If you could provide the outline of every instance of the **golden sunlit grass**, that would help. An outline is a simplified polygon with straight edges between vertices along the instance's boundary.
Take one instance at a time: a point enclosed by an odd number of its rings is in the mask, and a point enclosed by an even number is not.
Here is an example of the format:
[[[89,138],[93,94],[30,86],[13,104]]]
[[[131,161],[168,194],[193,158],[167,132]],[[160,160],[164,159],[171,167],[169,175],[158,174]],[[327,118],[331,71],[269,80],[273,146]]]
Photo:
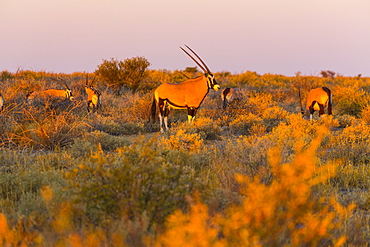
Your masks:
[[[168,218],[166,231],[158,239],[158,246],[253,246],[290,245],[295,246],[308,244],[313,246],[322,245],[340,246],[346,241],[346,237],[338,234],[343,221],[349,218],[355,205],[344,207],[339,204],[334,197],[326,198],[317,198],[312,195],[312,187],[324,182],[334,176],[336,167],[333,163],[317,166],[315,151],[319,148],[324,135],[329,131],[324,127],[319,127],[318,135],[304,151],[302,143],[298,139],[295,146],[295,156],[291,163],[281,163],[281,147],[272,148],[269,152],[269,163],[273,177],[269,184],[264,184],[258,176],[251,178],[236,173],[236,179],[240,185],[240,191],[244,198],[240,205],[230,206],[222,214],[210,215],[206,205],[200,202],[198,197],[187,214],[177,211]]]
[[[122,91],[120,97],[99,83],[104,107],[96,113],[87,114],[84,90],[86,73],[74,73],[69,75],[27,71],[2,76],[0,91],[6,97],[5,111],[0,113],[0,246],[285,246],[365,246],[370,240],[368,213],[370,200],[367,192],[370,188],[368,165],[370,161],[369,78],[326,78],[299,75],[292,77],[267,74],[262,76],[250,71],[237,75],[224,72],[215,74],[222,86],[241,87],[244,98],[223,111],[219,92],[210,91],[197,114],[194,123],[187,123],[186,111],[172,110],[169,117],[171,130],[159,135],[158,120],[154,125],[149,119],[152,93]],[[311,87],[326,86],[333,90],[334,116],[326,116],[309,122],[301,118],[296,85],[300,85],[304,96]],[[59,100],[29,104],[25,103],[25,95],[30,91],[59,86],[49,79],[59,75],[69,82],[76,98],[74,102]],[[179,71],[150,71],[151,86],[161,82],[180,82],[186,77]]]

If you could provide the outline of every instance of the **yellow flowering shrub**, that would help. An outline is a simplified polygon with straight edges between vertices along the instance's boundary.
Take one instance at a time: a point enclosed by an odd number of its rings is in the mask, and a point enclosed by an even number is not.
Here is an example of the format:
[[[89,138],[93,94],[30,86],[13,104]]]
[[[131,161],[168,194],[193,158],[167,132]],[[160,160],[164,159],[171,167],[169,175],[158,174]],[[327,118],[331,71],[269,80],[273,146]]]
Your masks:
[[[247,107],[253,114],[259,114],[275,104],[276,104],[273,99],[273,95],[269,93],[265,92],[261,93],[255,93],[248,98]]]
[[[185,150],[192,151],[196,151],[200,150],[203,144],[203,140],[198,133],[194,133],[192,134],[186,133],[186,129],[178,129],[174,134],[170,134],[168,137],[164,136],[161,139],[161,144],[164,148],[171,149]]]
[[[370,101],[370,97],[368,92],[362,89],[353,86],[349,87],[340,86],[336,86],[333,91],[333,104],[335,104],[334,110],[334,114],[339,114],[341,115],[346,114],[358,117],[361,113],[362,109],[368,105]]]
[[[354,205],[344,207],[339,204],[333,196],[328,199],[316,198],[312,195],[312,188],[334,176],[336,165],[332,162],[319,166],[315,154],[327,132],[328,128],[320,126],[317,131],[315,137],[307,148],[303,148],[302,142],[297,138],[294,157],[291,162],[284,163],[281,158],[281,151],[279,145],[269,150],[269,163],[273,176],[269,184],[263,183],[257,176],[252,179],[236,173],[236,179],[241,187],[240,191],[244,197],[241,204],[231,206],[226,209],[224,213],[213,215],[209,213],[206,205],[197,200],[191,207],[190,211],[186,213],[178,210],[168,218],[165,232],[158,237],[156,246],[288,246],[301,246],[305,245],[316,246],[329,241],[335,246],[342,246],[347,238],[337,234],[342,222],[350,216]],[[176,235],[176,241],[173,240]]]
[[[366,106],[366,107],[362,109],[361,114],[361,118],[365,123],[370,124],[370,106]]]
[[[356,121],[354,124],[345,128],[341,131],[330,137],[330,143],[333,149],[331,153],[332,157],[337,158],[341,157],[342,159],[347,157],[348,151],[358,156],[362,153],[369,153],[368,151],[370,147],[370,126],[362,121]],[[363,152],[359,152],[359,150],[367,150]],[[339,151],[338,153],[335,151]]]
[[[230,122],[229,125],[230,131],[234,134],[244,134],[242,135],[250,134],[251,128],[254,126],[259,125],[262,123],[262,119],[259,117],[251,113],[244,115],[240,115]]]

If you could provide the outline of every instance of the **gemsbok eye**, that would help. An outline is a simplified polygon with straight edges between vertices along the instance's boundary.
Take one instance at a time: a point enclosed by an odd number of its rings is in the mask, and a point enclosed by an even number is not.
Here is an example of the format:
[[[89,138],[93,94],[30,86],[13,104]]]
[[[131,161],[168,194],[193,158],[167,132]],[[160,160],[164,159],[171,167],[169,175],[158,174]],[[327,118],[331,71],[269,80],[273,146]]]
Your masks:
[[[201,76],[193,79],[189,79],[179,84],[163,83],[155,90],[152,106],[152,117],[155,122],[156,109],[157,105],[159,109],[160,129],[162,133],[168,130],[168,117],[170,108],[177,109],[187,109],[188,113],[188,122],[193,122],[197,111],[210,89],[219,90],[220,88],[206,64],[203,61],[189,46],[185,45],[195,56],[200,61],[198,61],[191,55],[184,48],[180,47],[205,73]]]

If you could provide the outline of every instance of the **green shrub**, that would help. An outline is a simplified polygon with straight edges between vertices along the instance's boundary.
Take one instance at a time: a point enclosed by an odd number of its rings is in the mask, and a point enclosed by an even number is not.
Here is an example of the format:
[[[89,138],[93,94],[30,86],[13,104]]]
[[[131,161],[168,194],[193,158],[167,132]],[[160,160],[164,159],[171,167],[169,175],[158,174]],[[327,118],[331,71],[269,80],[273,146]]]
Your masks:
[[[350,126],[355,125],[358,121],[355,116],[345,114],[345,115],[336,116],[337,122],[338,120],[339,127],[344,128]]]
[[[273,106],[273,107],[268,108],[262,113],[262,117],[264,125],[265,126],[267,131],[271,131],[274,127],[278,126],[281,122],[285,120],[285,119],[289,114],[287,111],[282,108],[277,106]]]
[[[174,163],[167,159],[168,153],[162,153],[154,139],[145,143],[142,141],[133,144],[127,147],[122,147],[114,157],[98,152],[92,157],[90,162],[79,165],[79,167],[71,172],[67,176],[70,180],[70,188],[74,193],[79,202],[86,208],[86,214],[92,222],[103,224],[111,219],[116,219],[122,215],[130,218],[147,216],[151,225],[158,224],[164,221],[165,217],[177,208],[184,208],[186,204],[185,200],[185,196],[190,193],[199,186],[197,180],[194,180],[192,173],[192,168],[185,164],[181,165]]]
[[[361,114],[361,118],[365,123],[370,124],[370,106],[366,106],[366,107],[362,109]]]
[[[253,126],[257,126],[261,124],[262,119],[251,113],[247,115],[240,115],[232,121],[230,122],[229,126],[231,133],[236,134],[246,135],[251,134],[251,129],[252,131]]]
[[[13,152],[4,152],[0,152],[0,163],[4,164],[0,169],[0,203],[2,211],[12,218],[23,215],[28,216],[34,213],[38,215],[45,215],[45,206],[40,198],[40,190],[45,186],[50,186],[56,195],[55,203],[57,203],[64,198],[65,200],[63,189],[66,184],[63,178],[62,173],[59,169],[64,169],[71,161],[62,154],[47,154],[43,156],[36,156],[31,154],[31,153],[15,156]]]
[[[218,122],[208,117],[197,117],[193,123],[183,122],[179,123],[173,127],[175,128],[173,129],[181,129],[185,131],[185,133],[190,134],[199,134],[200,138],[204,140],[216,140],[220,139],[221,134],[222,130],[220,126],[219,127]]]
[[[332,136],[330,142],[332,149],[329,155],[333,159],[341,159],[344,165],[357,165],[366,164],[370,163],[370,127],[362,122],[360,122],[354,125],[346,127],[341,133]]]
[[[144,85],[148,76],[147,68],[151,65],[146,58],[142,57],[132,57],[134,58],[126,59],[123,61],[119,61],[115,59],[107,60],[103,60],[102,64],[98,66],[98,68],[95,72],[105,83],[105,85],[113,89],[118,96],[121,92],[121,90],[124,86],[128,88],[134,92],[141,90],[148,90],[148,88]]]
[[[113,151],[121,147],[127,146],[131,143],[124,137],[119,137],[111,135],[107,133],[103,132],[97,130],[87,134],[86,138],[89,144],[96,147],[99,143],[103,150],[109,151]],[[90,149],[93,150],[95,149]]]
[[[354,116],[359,117],[363,108],[369,105],[370,100],[369,96],[367,92],[362,90],[355,87],[342,87],[338,86],[334,92],[335,94],[333,95],[334,109],[337,112],[341,115],[345,114]]]

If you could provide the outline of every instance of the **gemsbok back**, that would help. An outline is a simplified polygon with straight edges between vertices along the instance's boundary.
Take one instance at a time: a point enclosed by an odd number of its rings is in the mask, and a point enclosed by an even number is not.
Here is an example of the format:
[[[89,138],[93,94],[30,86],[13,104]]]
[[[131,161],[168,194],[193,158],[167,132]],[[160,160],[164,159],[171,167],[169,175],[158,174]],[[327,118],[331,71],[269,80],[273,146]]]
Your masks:
[[[332,95],[331,90],[326,87],[320,87],[318,88],[312,89],[309,93],[307,97],[306,104],[306,109],[304,112],[301,99],[300,100],[301,112],[304,118],[312,120],[313,118],[313,114],[315,111],[319,111],[319,116],[321,116],[325,114],[325,108],[327,108],[327,113],[328,115],[332,115]],[[300,90],[299,92],[299,98],[300,96]]]
[[[1,93],[0,91],[0,112],[4,110],[5,99],[4,98],[2,94]]]
[[[87,99],[87,109],[89,113],[91,107],[93,110],[93,112],[96,112],[100,107],[101,109],[102,101],[101,92],[93,87],[92,85],[95,80],[96,77],[95,76],[90,84],[88,81],[88,74],[86,78],[85,90],[88,96]]]
[[[26,97],[28,101],[32,101],[34,99],[41,99],[43,100],[49,98],[66,98],[72,101],[73,101],[73,97],[72,92],[71,90],[63,79],[59,78],[59,80],[54,80],[57,82],[65,88],[64,90],[56,89],[49,89],[41,91],[34,91],[27,94]]]
[[[198,77],[193,79],[189,79],[181,83],[177,84],[163,83],[154,91],[154,97],[151,110],[152,110],[152,117],[155,121],[156,106],[157,104],[159,109],[160,129],[162,133],[168,130],[168,117],[170,108],[177,109],[187,109],[188,113],[188,122],[193,122],[197,111],[210,89],[219,90],[220,88],[213,75],[207,66],[202,60],[189,46],[185,45],[199,60],[201,64],[191,55],[184,49],[180,47],[203,71],[204,75]]]
[[[225,110],[230,103],[241,100],[242,96],[242,95],[239,89],[237,88],[224,88],[221,93],[221,97],[223,104],[223,109]]]

